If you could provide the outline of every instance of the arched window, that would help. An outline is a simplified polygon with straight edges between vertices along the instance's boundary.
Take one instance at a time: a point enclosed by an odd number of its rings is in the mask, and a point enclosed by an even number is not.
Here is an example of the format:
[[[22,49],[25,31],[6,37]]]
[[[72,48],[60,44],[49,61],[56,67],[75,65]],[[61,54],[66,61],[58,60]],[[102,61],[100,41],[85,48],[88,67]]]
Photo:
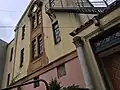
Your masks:
[[[42,22],[42,8],[41,10],[42,6],[42,2],[38,1],[37,1],[35,2],[34,2],[28,14],[28,17],[30,18],[31,24],[31,28],[33,32],[37,26],[38,27]]]

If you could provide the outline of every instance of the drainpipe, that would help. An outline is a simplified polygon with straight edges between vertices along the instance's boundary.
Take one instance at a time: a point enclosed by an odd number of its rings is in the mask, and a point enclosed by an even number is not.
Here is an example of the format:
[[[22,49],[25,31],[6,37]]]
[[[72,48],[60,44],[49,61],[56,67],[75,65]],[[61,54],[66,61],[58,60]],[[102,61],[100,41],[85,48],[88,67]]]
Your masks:
[[[90,75],[88,71],[88,69],[85,58],[83,48],[83,40],[82,42],[81,37],[77,36],[73,38],[73,43],[75,44],[78,56],[80,63],[81,68],[83,73],[83,77],[85,82],[85,87],[91,90],[93,90],[92,83]]]

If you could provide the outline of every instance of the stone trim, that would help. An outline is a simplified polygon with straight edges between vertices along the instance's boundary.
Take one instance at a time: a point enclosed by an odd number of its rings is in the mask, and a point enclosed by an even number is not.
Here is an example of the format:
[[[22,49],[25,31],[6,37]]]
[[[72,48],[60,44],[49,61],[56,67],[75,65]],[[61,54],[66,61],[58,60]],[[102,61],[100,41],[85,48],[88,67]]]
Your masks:
[[[73,42],[76,47],[76,48],[81,47],[82,47],[83,41],[82,42],[81,37],[77,36],[73,38]]]
[[[101,13],[97,16],[96,17],[98,19],[98,20],[103,18],[104,17],[109,14],[116,9],[120,7],[120,1],[118,0],[116,0],[116,1],[112,3],[112,4],[105,8],[104,12],[102,13]],[[74,37],[76,35],[90,26],[94,23],[94,18],[95,18],[94,16],[93,18],[86,22],[82,25],[81,25],[70,33],[69,34]]]

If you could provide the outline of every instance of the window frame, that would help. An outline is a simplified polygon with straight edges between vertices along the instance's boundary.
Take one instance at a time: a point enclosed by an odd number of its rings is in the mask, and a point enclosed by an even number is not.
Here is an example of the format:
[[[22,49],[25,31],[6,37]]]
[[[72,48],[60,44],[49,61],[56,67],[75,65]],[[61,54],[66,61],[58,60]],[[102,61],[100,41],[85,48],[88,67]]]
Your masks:
[[[24,25],[22,28],[22,38],[21,39],[23,40],[25,36],[25,30],[26,26]]]
[[[7,76],[7,88],[9,86],[10,80],[10,72]]]
[[[37,15],[37,25],[40,25],[42,22],[42,10],[40,10],[42,9],[38,10]],[[40,18],[40,19],[39,20],[39,18]],[[41,21],[40,22],[40,20],[41,20]]]
[[[13,52],[14,48],[12,46],[10,53],[10,63],[12,61],[13,57]]]
[[[58,79],[66,75],[67,73],[66,74],[66,69],[65,64],[60,64],[62,65],[57,66],[57,73]],[[64,68],[64,74],[61,75],[60,72],[61,74],[61,68]],[[62,70],[62,72],[63,72],[63,71]]]
[[[31,19],[31,23],[32,31],[34,31],[38,26],[42,24],[42,10],[40,7],[37,11],[32,14]],[[41,19],[39,19],[39,15],[40,17]],[[41,20],[41,21],[40,22],[40,20]]]
[[[34,83],[34,88],[36,88],[40,86],[40,85],[39,81],[35,82]],[[39,80],[39,76],[35,76],[37,77],[34,77],[34,81],[37,80]]]
[[[43,53],[43,43],[42,34],[40,34],[37,38],[38,50],[38,57],[40,57]]]
[[[37,45],[36,40],[35,38],[32,42],[32,59],[35,59],[36,58],[37,50]]]
[[[54,43],[57,44],[60,42],[61,42],[61,38],[60,34],[59,25],[58,20],[56,20],[52,25],[53,33],[54,39]],[[59,33],[55,33],[58,32],[59,32]],[[59,38],[59,39],[58,40],[58,38]]]
[[[21,51],[20,58],[20,68],[24,67],[23,66],[24,58],[24,47]]]
[[[31,23],[32,31],[34,31],[35,25],[34,26],[35,22],[35,16],[34,14],[31,18]]]

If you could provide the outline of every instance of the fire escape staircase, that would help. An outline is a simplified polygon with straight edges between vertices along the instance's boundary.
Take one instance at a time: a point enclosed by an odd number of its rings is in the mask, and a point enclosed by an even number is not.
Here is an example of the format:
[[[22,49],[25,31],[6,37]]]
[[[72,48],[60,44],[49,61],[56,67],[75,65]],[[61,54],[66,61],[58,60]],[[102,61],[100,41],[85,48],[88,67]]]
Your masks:
[[[57,17],[55,16],[54,12],[63,12],[74,13],[89,14],[96,14],[103,13],[105,6],[103,7],[94,7],[93,3],[97,4],[101,4],[102,6],[103,2],[94,2],[92,3],[88,0],[49,0],[49,1],[45,6],[45,10],[48,15],[50,18],[52,20]]]

